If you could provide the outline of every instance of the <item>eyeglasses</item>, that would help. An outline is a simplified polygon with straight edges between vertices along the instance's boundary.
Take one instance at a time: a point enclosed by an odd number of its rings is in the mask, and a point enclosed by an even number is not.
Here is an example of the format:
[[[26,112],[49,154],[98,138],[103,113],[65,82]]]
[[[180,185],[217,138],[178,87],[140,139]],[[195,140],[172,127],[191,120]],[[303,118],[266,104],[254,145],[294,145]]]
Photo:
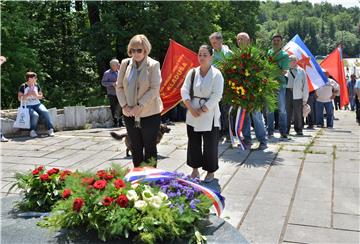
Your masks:
[[[130,49],[131,53],[140,53],[138,54],[142,53],[143,49],[131,49],[131,51]]]
[[[36,75],[32,75],[27,78],[37,78],[37,76]]]

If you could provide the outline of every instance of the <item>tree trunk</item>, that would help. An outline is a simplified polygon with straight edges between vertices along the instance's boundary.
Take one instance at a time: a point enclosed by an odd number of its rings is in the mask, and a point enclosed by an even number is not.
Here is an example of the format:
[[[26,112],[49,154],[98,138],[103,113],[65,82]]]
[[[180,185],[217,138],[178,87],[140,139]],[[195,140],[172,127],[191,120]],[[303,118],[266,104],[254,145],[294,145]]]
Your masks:
[[[92,26],[99,22],[100,22],[100,12],[98,7],[98,3],[96,2],[87,2],[88,12],[88,14],[91,27]]]

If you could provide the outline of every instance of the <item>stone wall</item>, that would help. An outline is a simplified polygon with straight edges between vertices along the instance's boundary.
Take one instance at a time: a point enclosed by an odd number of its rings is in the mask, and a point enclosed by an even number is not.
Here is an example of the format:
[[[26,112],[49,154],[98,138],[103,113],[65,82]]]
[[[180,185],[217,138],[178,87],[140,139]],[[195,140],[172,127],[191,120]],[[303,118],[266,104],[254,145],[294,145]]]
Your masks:
[[[84,106],[70,106],[63,109],[52,108],[48,109],[50,113],[55,129],[55,131],[80,129],[87,128],[112,127],[112,121],[111,112],[109,106],[86,107]],[[11,110],[1,110],[1,127],[2,133],[8,136],[24,135],[28,134],[28,130],[22,130],[13,127],[14,122],[16,118],[17,109]],[[40,133],[46,133],[46,128],[44,122],[40,120],[38,130]]]

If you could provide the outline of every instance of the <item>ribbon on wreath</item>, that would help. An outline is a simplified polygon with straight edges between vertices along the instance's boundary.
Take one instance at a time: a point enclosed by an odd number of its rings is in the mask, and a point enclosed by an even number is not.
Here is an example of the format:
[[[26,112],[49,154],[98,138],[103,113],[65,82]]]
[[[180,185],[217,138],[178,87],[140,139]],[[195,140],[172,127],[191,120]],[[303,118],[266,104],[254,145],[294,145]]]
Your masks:
[[[241,150],[245,150],[245,144],[242,136],[242,132],[246,111],[244,108],[238,107],[237,110],[236,118],[235,123],[235,136],[232,129],[231,117],[232,119],[231,113],[233,109],[233,106],[231,106],[228,113],[229,133],[231,142],[233,147],[240,146]],[[237,144],[238,141],[238,146]]]
[[[198,184],[178,177],[175,173],[162,170],[151,167],[138,167],[129,170],[129,172],[125,175],[125,179],[133,185],[137,185],[142,181],[155,181],[165,179],[175,180],[183,184],[189,185],[196,189],[200,191],[205,195],[212,201],[216,214],[220,216],[225,206],[225,200],[223,196],[219,193],[212,190],[204,186]]]

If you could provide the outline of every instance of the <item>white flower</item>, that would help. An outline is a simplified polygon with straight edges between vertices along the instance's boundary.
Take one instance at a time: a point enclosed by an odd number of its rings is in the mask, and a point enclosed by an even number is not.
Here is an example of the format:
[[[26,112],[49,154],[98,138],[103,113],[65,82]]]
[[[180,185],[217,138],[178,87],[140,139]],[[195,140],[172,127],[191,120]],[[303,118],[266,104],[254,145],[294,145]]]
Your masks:
[[[134,207],[139,210],[143,210],[147,205],[147,204],[146,202],[142,200],[137,200],[139,201],[135,201]]]
[[[163,202],[164,201],[160,198],[162,197],[157,196],[153,196],[150,200],[149,203],[152,207],[156,208],[160,208]]]
[[[146,189],[148,190],[144,190],[142,193],[142,196],[143,200],[147,201],[151,201],[149,200],[154,196],[151,190],[150,189]]]
[[[129,190],[126,195],[126,196],[130,201],[133,200],[135,201],[139,199],[138,195],[137,195],[136,191],[132,190]]]
[[[160,191],[160,193],[159,191],[157,195],[164,201],[166,201],[168,198],[167,194],[164,193]]]

